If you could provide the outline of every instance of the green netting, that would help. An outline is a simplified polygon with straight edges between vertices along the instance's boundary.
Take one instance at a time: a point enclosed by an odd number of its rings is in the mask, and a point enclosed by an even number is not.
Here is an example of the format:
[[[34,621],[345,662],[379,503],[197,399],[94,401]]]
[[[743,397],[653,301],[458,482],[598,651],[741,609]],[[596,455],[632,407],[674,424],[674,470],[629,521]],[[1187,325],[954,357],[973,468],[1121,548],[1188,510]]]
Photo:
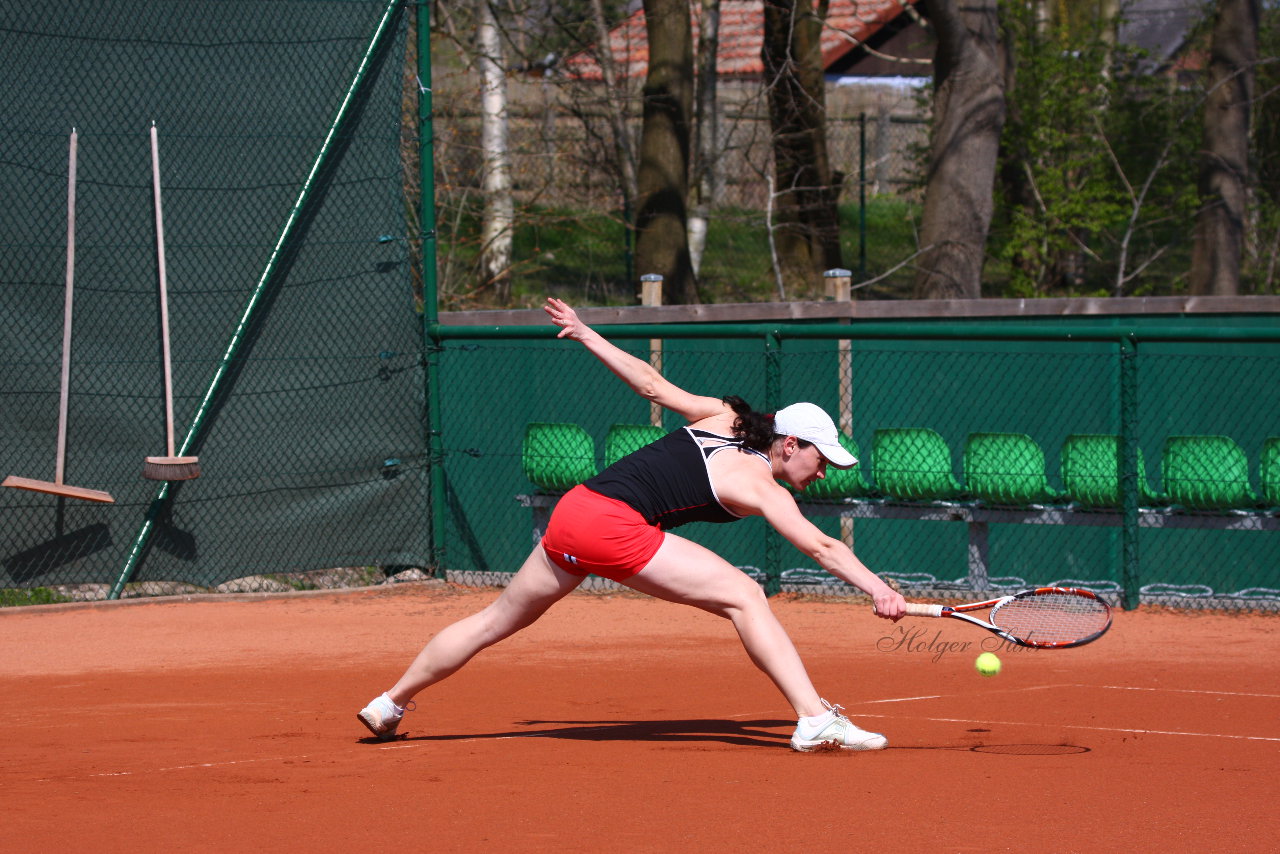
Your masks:
[[[803,398],[821,404],[849,428],[849,442],[860,449],[862,487],[804,497],[806,512],[828,533],[846,539],[872,569],[896,578],[917,596],[956,595],[1053,583],[1081,584],[1103,592],[1114,601],[1250,607],[1280,602],[1280,520],[1256,488],[1265,440],[1280,433],[1280,346],[1273,343],[1142,343],[1136,360],[1123,354],[1117,341],[1066,341],[1071,322],[1064,322],[1061,341],[940,340],[920,331],[897,340],[859,340],[855,323],[847,349],[834,340],[797,339],[775,326],[726,338],[686,337],[674,326],[661,346],[662,368],[676,383],[702,394],[738,393],[762,410]],[[583,349],[534,326],[527,339],[449,336],[440,355],[441,376],[449,403],[443,415],[448,491],[440,562],[463,578],[513,571],[527,554],[539,510],[528,499],[540,489],[521,472],[520,448],[526,423],[575,423],[591,438],[597,465],[604,464],[612,425],[648,423],[650,409]],[[1243,449],[1257,502],[1218,510],[1173,506],[1163,499],[1159,483],[1163,449],[1169,436],[1199,433],[1228,435]],[[770,533],[758,519],[732,525],[691,525],[681,529],[774,588],[841,590],[816,564]],[[876,435],[910,439],[928,435],[940,448],[939,460],[915,464],[939,490],[895,493],[885,488],[911,466],[879,457]],[[1063,464],[1083,437],[1106,437],[1112,474],[1098,461],[1076,463],[1085,501],[1066,491]],[[648,337],[614,339],[640,357],[651,357]],[[1133,437],[1137,472],[1126,475],[1123,436]],[[1122,485],[1136,478],[1134,511],[1126,518]],[[1131,399],[1123,389],[1126,371],[1137,381]],[[1186,319],[1191,333],[1209,322]],[[500,400],[503,418],[492,418],[494,402]],[[664,428],[679,426],[668,413]]]
[[[0,588],[116,583],[129,565],[134,583],[181,582],[206,588],[237,577],[351,566],[428,564],[420,324],[411,293],[399,148],[407,9],[385,2],[286,0],[276,2],[3,0],[0,23],[7,69],[0,81],[0,308],[7,330],[0,342],[0,474],[54,481],[66,261],[68,135],[78,129],[75,302],[65,483],[109,491],[116,503],[102,506],[14,488],[0,490]],[[166,453],[149,129],[154,121],[158,131],[177,440],[192,436],[203,474],[166,492],[141,477],[143,458]],[[239,329],[243,346],[223,360]]]

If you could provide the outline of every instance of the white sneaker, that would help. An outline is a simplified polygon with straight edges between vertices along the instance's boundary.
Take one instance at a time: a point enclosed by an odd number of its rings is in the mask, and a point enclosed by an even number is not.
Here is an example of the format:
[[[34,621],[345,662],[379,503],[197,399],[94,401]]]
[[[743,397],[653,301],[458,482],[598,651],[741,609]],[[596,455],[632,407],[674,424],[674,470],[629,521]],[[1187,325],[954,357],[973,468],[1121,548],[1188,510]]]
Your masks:
[[[842,714],[844,707],[822,701],[829,711],[815,725],[807,727],[799,721],[790,743],[793,750],[804,752],[827,749],[876,750],[887,747],[887,739],[881,734],[862,730]]]
[[[403,708],[396,706],[385,692],[372,701],[358,713],[357,717],[379,741],[385,741],[395,738],[398,726],[402,719],[404,712],[413,708],[412,704]]]

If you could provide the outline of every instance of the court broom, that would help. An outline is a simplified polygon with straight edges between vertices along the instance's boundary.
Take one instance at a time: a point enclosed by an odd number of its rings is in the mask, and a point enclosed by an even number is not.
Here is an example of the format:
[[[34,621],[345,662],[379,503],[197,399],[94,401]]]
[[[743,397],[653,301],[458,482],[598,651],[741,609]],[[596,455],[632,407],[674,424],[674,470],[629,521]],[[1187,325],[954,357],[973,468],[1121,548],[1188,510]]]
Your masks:
[[[70,137],[68,177],[67,250],[59,415],[55,473],[53,483],[14,476],[7,477],[0,485],[103,503],[114,503],[113,497],[104,491],[66,485],[64,481],[69,394],[70,358],[72,331],[74,268],[75,260],[75,206],[78,133],[73,127]]]
[[[167,481],[179,481],[197,478],[201,473],[198,458],[191,456],[175,456],[169,323],[168,318],[165,248],[162,211],[157,129],[153,121],[150,130],[150,137],[159,289],[167,447],[167,455],[146,457],[144,462],[143,477],[150,480]]]

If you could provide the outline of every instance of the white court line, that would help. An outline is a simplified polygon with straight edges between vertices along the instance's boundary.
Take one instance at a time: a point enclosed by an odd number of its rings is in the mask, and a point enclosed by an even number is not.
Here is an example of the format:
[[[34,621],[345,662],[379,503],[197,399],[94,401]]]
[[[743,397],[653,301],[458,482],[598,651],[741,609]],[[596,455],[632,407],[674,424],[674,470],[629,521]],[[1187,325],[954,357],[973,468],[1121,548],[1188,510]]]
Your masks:
[[[1172,731],[1132,728],[1106,727],[1038,722],[988,720],[984,719],[967,719],[932,717],[881,715],[870,713],[860,716],[865,717],[892,718],[903,720],[923,720],[937,722],[943,722],[1045,727],[1056,729],[1077,729],[1103,732],[1220,738],[1242,740],[1280,742],[1280,737],[1231,735],[1219,733],[1208,733],[1185,731]]]
[[[950,694],[914,696],[852,701],[847,709],[866,705],[905,702],[924,700],[954,698],[972,696],[971,692]],[[1042,685],[1024,686],[1005,688],[986,688],[981,692],[983,696],[999,693],[1018,693],[1061,688],[1082,687],[1078,685],[1067,683],[1057,683]]]
[[[918,700],[940,699],[945,695],[923,695],[925,696],[905,697],[862,701],[857,705],[865,705],[883,703],[887,703],[906,702]]]
[[[1075,685],[1067,687],[1077,687],[1098,688],[1116,690],[1147,691],[1157,691],[1198,694],[1245,697],[1280,699],[1280,694],[1270,694],[1192,689],[1153,687],[1125,686],[1117,686],[1103,685],[1099,686],[1085,685]]]
[[[857,711],[856,716],[867,717],[924,720],[939,722],[980,723],[1025,726],[1051,726],[1061,728],[1125,733],[1220,738],[1257,741],[1280,742],[1280,737],[1227,735],[1228,734],[1131,728],[1105,727],[1035,722],[993,721],[981,720],[877,714],[869,711]],[[1025,692],[1058,688],[1075,688],[1183,693],[1208,695],[1280,699],[1280,695],[1173,688],[1129,686],[1091,685],[1080,683],[1058,683],[1053,684],[1006,689],[996,689],[1011,692]],[[962,694],[891,698],[863,701],[855,705],[861,706],[882,703],[906,702],[916,700],[942,699],[946,696],[958,697]]]
[[[139,774],[188,770],[202,768],[210,768],[267,762],[282,762],[292,760],[307,760],[310,756],[295,756],[293,757],[267,757],[251,759],[201,763],[139,770],[123,771],[100,772],[83,775],[87,778],[132,776]],[[57,782],[66,778],[60,777],[43,778],[37,782]]]
[[[987,696],[997,693],[1014,693],[1065,688],[1078,688],[1104,690],[1119,690],[1197,694],[1217,696],[1246,697],[1270,699],[1280,699],[1280,694],[1255,693],[1176,688],[1103,685],[1094,685],[1083,683],[1051,683],[1053,684],[987,689],[981,690],[981,696]],[[856,701],[850,705],[858,706],[885,703],[908,702],[910,701],[974,696],[974,691],[943,695],[928,695]]]
[[[1016,693],[1067,687],[1083,687],[1078,685],[1063,683],[1054,684],[1005,688],[988,688],[981,693],[985,696],[996,693]],[[934,695],[888,698],[883,699],[854,701],[851,705],[866,705],[882,703],[908,702],[918,700],[941,699],[948,697],[970,696],[967,692],[967,694]]]

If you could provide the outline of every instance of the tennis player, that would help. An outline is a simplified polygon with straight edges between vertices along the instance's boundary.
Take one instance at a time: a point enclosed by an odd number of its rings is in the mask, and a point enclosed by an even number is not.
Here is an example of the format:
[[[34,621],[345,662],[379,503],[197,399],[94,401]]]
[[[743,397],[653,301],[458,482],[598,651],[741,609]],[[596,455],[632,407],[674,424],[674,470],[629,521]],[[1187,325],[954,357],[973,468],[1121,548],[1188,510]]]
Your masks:
[[[421,651],[396,684],[359,712],[358,717],[379,740],[393,739],[406,709],[420,692],[454,673],[480,651],[530,625],[592,573],[664,600],[696,607],[731,620],[750,659],[771,679],[794,709],[799,721],[790,742],[793,749],[804,752],[830,745],[853,750],[879,750],[888,744],[884,736],[860,729],[816,691],[797,651],[757,582],[713,552],[670,531],[691,521],[725,523],[760,515],[793,545],[833,575],[872,596],[877,614],[894,621],[905,614],[905,601],[838,540],[825,534],[802,515],[793,496],[778,480],[800,490],[824,476],[829,465],[847,469],[858,462],[840,445],[834,423],[824,411],[812,403],[795,403],[771,415],[755,412],[739,398],[700,397],[674,385],[646,362],[618,348],[580,320],[569,304],[550,298],[543,307],[560,330],[558,337],[577,341],[639,395],[674,412],[690,423],[624,458],[563,496],[552,513],[545,536],[498,598],[486,608],[441,630]]]

